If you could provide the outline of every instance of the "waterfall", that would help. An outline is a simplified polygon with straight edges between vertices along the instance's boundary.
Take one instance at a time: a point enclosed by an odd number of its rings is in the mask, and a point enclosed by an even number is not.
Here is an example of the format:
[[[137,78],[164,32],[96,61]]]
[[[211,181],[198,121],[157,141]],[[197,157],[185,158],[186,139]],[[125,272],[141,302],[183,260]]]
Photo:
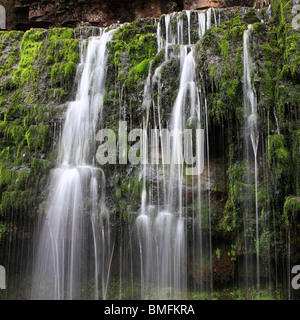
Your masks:
[[[259,132],[257,122],[258,118],[257,111],[257,100],[252,77],[252,63],[250,51],[250,43],[249,39],[252,26],[253,25],[249,25],[247,30],[244,33],[244,112],[246,121],[245,126],[246,152],[246,158],[249,163],[249,151],[248,140],[250,137],[252,150],[254,155],[254,170],[255,192],[255,227],[256,233],[255,237],[256,245],[256,267],[257,273],[256,277],[257,291],[258,296],[260,291],[259,250],[259,223],[258,200],[258,173],[257,156],[259,137]],[[248,217],[245,219],[247,222]]]
[[[168,15],[166,15],[165,20],[166,39],[165,48],[165,60],[168,60],[168,50],[170,38],[169,31],[170,33],[170,16]]]
[[[191,42],[191,29],[192,13],[186,10],[188,35],[184,35],[184,18],[176,13],[165,16],[164,21],[160,21],[157,28],[158,48],[165,51],[165,61],[156,69],[152,78],[149,73],[145,82],[143,107],[151,94],[152,87],[151,83],[157,83],[158,93],[158,104],[153,110],[157,109],[158,120],[157,124],[159,129],[155,131],[155,140],[154,150],[161,144],[161,155],[164,159],[165,149],[169,145],[162,142],[166,127],[162,129],[161,108],[161,96],[160,75],[162,67],[175,56],[173,52],[175,46],[179,44],[178,59],[180,63],[180,76],[178,92],[172,110],[169,128],[173,135],[169,142],[171,162],[169,166],[155,166],[142,165],[143,187],[141,199],[141,211],[136,220],[136,224],[140,258],[141,278],[141,298],[149,297],[162,299],[171,298],[185,298],[187,290],[187,258],[188,218],[186,210],[186,191],[188,186],[183,159],[183,148],[182,139],[184,130],[188,127],[199,128],[203,127],[202,123],[208,123],[203,114],[208,110],[200,98],[201,89],[197,86],[196,81],[194,54],[194,46]],[[195,184],[195,200],[198,204],[198,208],[193,213],[194,257],[200,264],[200,269],[203,268],[204,239],[202,232],[203,222],[201,203],[202,199],[201,184],[201,178],[200,173],[192,179]],[[210,26],[211,10],[194,13],[198,22],[199,40]],[[162,199],[158,196],[158,203],[151,201],[151,191],[153,184],[147,189],[145,181],[155,169],[157,173],[157,182],[162,175],[161,184],[156,186],[157,192],[163,195]],[[149,109],[143,108],[145,114],[142,128],[147,129],[146,124],[149,117]],[[210,265],[212,257],[211,238],[208,245]],[[212,273],[212,268],[210,267],[210,274],[208,281],[211,289]],[[204,145],[197,155],[204,158]],[[171,29],[171,22],[176,22],[177,28]],[[151,289],[156,289],[156,295],[151,295]],[[172,30],[176,30],[177,34],[172,32]],[[162,35],[162,29],[166,31]]]
[[[204,12],[199,12],[198,17],[199,30],[198,28],[199,39],[201,39],[202,38],[206,30],[205,23],[206,25],[206,16]]]
[[[112,39],[114,30],[104,33],[102,29],[100,37],[89,38],[87,50],[81,49],[81,63],[78,67],[77,78],[78,86],[75,101],[69,102],[60,144],[57,167],[53,170],[51,178],[50,193],[48,197],[46,214],[38,242],[38,246],[35,261],[34,276],[32,294],[32,299],[62,299],[99,298],[99,282],[102,286],[102,298],[106,298],[107,285],[112,251],[110,240],[109,216],[105,206],[105,176],[102,170],[94,166],[90,159],[91,151],[94,147],[96,127],[99,122],[101,123],[103,100],[105,89],[107,50],[106,43]],[[87,287],[91,285],[94,289],[94,297],[86,296]],[[82,47],[86,43],[82,42]]]
[[[299,223],[299,111],[297,97],[299,86],[297,67],[296,33],[285,22],[290,20],[292,4],[283,5],[278,2],[273,9],[264,4],[261,10],[249,7],[231,7],[188,10],[162,15],[158,18],[139,18],[115,31],[113,25],[106,28],[90,27],[34,29],[23,32],[4,32],[0,40],[3,64],[14,64],[11,68],[5,67],[0,77],[3,90],[0,103],[0,268],[5,267],[7,289],[0,291],[0,299],[88,300],[143,299],[197,300],[206,299],[296,299],[299,295],[294,289],[292,269],[299,257],[298,227]],[[101,164],[99,152],[109,161]],[[275,47],[285,43],[289,50]]]
[[[268,7],[267,12],[269,20],[271,20],[272,16],[272,8],[271,3]]]

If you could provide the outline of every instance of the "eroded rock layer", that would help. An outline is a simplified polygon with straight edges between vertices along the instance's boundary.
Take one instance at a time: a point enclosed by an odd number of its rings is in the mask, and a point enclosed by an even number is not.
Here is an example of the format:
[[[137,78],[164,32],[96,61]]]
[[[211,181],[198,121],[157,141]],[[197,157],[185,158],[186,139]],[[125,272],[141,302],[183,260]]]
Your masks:
[[[178,0],[174,1],[166,0],[154,0],[150,1],[142,0],[125,0],[121,1],[113,0],[109,1],[105,0],[90,0],[86,1],[78,0],[70,1],[64,0],[60,1],[50,0],[43,0],[39,1],[31,0],[14,0],[16,1],[1,0],[0,4],[6,8],[7,16],[7,29],[27,29],[31,27],[48,27],[53,26],[57,27],[66,26],[72,27],[76,26],[80,23],[96,26],[106,26],[120,22],[130,22],[139,18],[154,17],[158,18],[162,14],[183,10],[191,10],[204,9],[210,7],[220,8],[236,6],[253,7],[261,7],[269,4],[269,0]]]

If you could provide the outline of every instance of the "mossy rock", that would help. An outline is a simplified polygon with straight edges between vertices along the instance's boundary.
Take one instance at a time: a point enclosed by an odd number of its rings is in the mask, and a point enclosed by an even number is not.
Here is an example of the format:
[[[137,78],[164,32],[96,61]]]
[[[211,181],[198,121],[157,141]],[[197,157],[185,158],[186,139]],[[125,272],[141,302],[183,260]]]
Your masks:
[[[289,196],[285,201],[283,209],[284,221],[284,226],[288,228],[293,227],[291,226],[296,227],[298,223],[299,225],[300,219],[300,196],[297,197],[293,196]]]

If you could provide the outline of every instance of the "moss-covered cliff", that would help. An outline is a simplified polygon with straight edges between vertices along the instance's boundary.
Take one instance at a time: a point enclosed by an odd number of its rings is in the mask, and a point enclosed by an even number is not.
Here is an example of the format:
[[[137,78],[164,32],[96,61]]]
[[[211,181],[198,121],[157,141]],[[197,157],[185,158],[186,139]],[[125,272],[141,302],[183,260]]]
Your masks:
[[[244,134],[243,79],[243,36],[248,24],[253,24],[250,37],[254,71],[253,78],[258,101],[259,126],[260,138],[258,156],[259,241],[253,245],[253,252],[259,247],[263,272],[261,276],[266,282],[278,279],[277,268],[290,255],[290,264],[299,263],[300,129],[299,117],[300,85],[299,31],[292,29],[292,7],[289,1],[272,0],[272,18],[265,9],[261,10],[234,8],[220,10],[220,23],[207,31],[202,39],[198,42],[197,15],[192,12],[190,20],[190,42],[195,45],[194,56],[196,63],[197,81],[202,90],[201,97],[207,100],[210,171],[203,179],[205,198],[209,205],[203,204],[203,228],[207,231],[211,222],[213,245],[214,280],[221,286],[236,277],[235,265],[244,259],[243,237],[246,231],[252,233],[256,223],[251,220],[245,229],[244,214],[246,197],[254,197],[255,187],[253,178],[245,182],[245,175],[254,169],[246,164],[243,145]],[[79,38],[86,33],[96,32],[86,29],[31,29],[25,33],[17,31],[0,32],[0,247],[0,259],[6,260],[13,250],[17,250],[23,240],[28,242],[26,254],[30,257],[31,247],[34,243],[33,233],[37,222],[42,214],[46,198],[48,177],[55,164],[58,144],[66,107],[65,103],[72,98],[76,70],[80,59]],[[161,65],[159,81],[152,81],[149,123],[154,123],[160,117],[164,125],[169,124],[171,111],[178,92],[180,71],[179,46],[169,47],[170,60],[164,62],[165,50],[158,51],[157,26],[159,20],[163,29],[165,16],[159,19],[139,19],[118,29],[108,47],[109,57],[103,112],[103,126],[117,131],[120,119],[128,122],[130,128],[140,127],[146,111],[143,99],[145,82],[149,74],[154,77],[157,68]],[[141,207],[141,194],[143,185],[139,166],[105,165],[103,169],[106,175],[106,203],[111,214],[116,238],[116,248],[121,248],[123,239],[130,239],[135,219]],[[202,205],[193,201],[194,186],[192,178],[185,186],[187,216],[192,216],[194,208]],[[184,43],[188,42],[188,28],[187,15],[183,11],[171,19],[171,29],[176,30],[177,18],[180,14],[184,24]],[[200,283],[204,280],[192,268],[188,269],[191,280]],[[112,279],[118,275],[118,257],[114,257]],[[111,298],[116,298],[118,287],[112,282]],[[24,251],[13,255],[12,264],[24,255]],[[157,183],[151,176],[147,181],[147,186]],[[153,198],[157,197],[157,190],[153,187]],[[15,249],[7,249],[12,242]],[[282,273],[287,272],[284,265]]]
[[[1,215],[16,210],[23,214],[34,215],[40,201],[37,200],[44,190],[46,179],[55,159],[55,146],[54,127],[60,130],[62,112],[64,108],[60,105],[71,97],[74,78],[76,69],[79,59],[79,53],[78,40],[74,40],[74,32],[70,29],[55,29],[51,30],[37,29],[32,29],[25,33],[14,31],[1,33],[1,145]]]

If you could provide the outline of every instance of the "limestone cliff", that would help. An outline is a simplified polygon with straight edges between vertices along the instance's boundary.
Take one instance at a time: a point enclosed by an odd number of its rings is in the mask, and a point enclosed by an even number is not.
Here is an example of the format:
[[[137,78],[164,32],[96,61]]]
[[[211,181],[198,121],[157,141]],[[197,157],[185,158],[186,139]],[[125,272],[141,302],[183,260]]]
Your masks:
[[[70,1],[64,0],[60,1],[50,0],[43,0],[39,1],[31,0],[1,0],[0,4],[6,8],[7,16],[7,30],[18,29],[25,30],[31,27],[65,27],[74,27],[81,23],[88,25],[99,26],[106,26],[119,22],[123,23],[133,21],[138,18],[154,17],[158,18],[162,14],[170,13],[174,11],[203,9],[210,7],[216,7],[220,8],[236,6],[253,7],[261,7],[269,4],[269,0],[174,0],[154,0],[150,1],[144,0],[122,0],[124,1],[113,0],[109,1],[105,0],[78,0]]]

